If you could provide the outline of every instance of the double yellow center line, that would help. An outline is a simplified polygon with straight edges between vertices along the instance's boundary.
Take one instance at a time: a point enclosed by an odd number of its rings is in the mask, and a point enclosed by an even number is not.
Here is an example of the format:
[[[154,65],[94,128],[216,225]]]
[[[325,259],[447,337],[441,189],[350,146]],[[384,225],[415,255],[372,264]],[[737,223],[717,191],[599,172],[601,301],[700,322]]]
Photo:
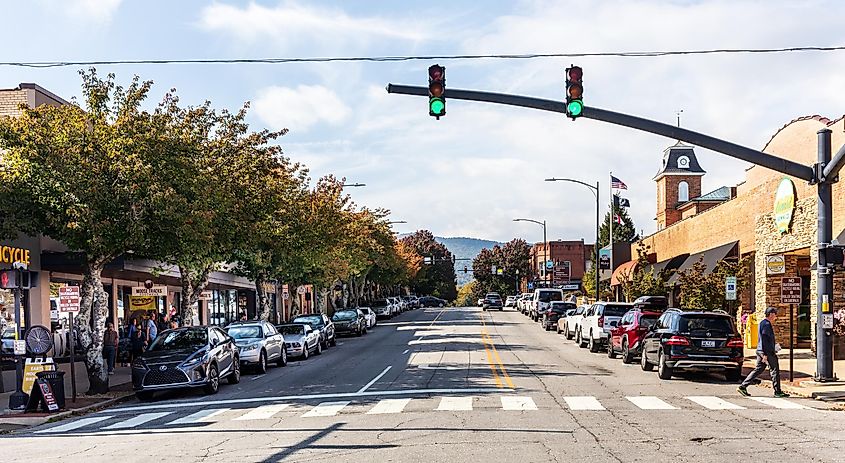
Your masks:
[[[503,388],[505,383],[510,388],[515,388],[515,387],[502,362],[498,352],[487,330],[486,323],[483,312],[480,316],[483,326],[481,334],[487,356],[488,363],[493,374],[497,387]]]

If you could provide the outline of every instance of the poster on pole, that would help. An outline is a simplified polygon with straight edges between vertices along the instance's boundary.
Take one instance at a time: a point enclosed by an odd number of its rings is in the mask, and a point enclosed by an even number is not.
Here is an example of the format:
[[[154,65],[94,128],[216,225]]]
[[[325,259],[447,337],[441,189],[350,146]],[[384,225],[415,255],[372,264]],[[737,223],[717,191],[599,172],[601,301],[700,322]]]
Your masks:
[[[725,284],[725,288],[726,300],[737,300],[737,278],[732,276],[728,276],[730,277],[726,277]]]

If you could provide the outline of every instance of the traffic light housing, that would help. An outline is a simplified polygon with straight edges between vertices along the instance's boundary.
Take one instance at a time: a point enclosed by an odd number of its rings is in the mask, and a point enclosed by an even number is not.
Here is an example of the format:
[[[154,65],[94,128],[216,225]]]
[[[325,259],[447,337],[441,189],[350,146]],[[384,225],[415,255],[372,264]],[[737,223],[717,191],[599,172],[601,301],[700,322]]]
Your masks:
[[[581,116],[583,109],[583,69],[574,65],[566,69],[566,115],[573,120]]]
[[[464,266],[463,271],[466,275],[468,272],[468,267],[466,266]]]
[[[20,287],[20,282],[19,273],[17,269],[13,270],[4,270],[0,271],[0,289],[15,289]]]
[[[445,107],[445,67],[436,64],[429,67],[428,71],[429,81],[429,115],[438,119],[446,114]]]

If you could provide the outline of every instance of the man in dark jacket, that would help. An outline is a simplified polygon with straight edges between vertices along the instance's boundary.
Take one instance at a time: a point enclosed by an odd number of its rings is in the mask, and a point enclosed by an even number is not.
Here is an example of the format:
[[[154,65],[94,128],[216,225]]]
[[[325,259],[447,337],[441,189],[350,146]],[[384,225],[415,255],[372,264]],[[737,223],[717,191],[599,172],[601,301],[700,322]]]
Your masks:
[[[769,369],[775,397],[789,397],[789,395],[781,391],[780,382],[780,375],[775,338],[772,322],[774,322],[777,316],[777,309],[773,307],[768,307],[765,312],[765,319],[761,321],[759,326],[758,343],[756,353],[757,363],[754,369],[737,389],[740,394],[744,396],[750,396],[746,386],[757,383],[757,377],[763,373],[767,365]]]

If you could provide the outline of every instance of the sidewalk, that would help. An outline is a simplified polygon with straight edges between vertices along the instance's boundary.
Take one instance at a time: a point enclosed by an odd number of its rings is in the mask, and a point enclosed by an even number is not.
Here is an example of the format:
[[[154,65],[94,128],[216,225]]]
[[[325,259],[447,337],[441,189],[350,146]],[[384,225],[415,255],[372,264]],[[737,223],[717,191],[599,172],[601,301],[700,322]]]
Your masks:
[[[50,413],[37,412],[33,413],[26,413],[8,410],[9,398],[15,389],[16,374],[14,370],[3,370],[2,379],[6,392],[0,393],[0,433],[4,433],[25,427],[38,425],[76,414],[80,414],[118,402],[132,396],[131,371],[129,367],[116,367],[114,374],[109,377],[110,391],[105,394],[90,396],[85,395],[89,385],[84,363],[76,361],[75,368],[77,395],[77,400],[73,401],[71,385],[70,365],[66,363],[58,365],[58,369],[65,372],[65,387],[66,409],[58,412]]]
[[[792,395],[826,401],[842,403],[845,407],[845,360],[834,360],[834,374],[839,377],[840,381],[825,383],[818,383],[813,380],[816,370],[816,360],[810,349],[795,349],[793,359],[794,381],[789,382],[789,349],[783,349],[778,355],[781,372],[781,382],[783,390]],[[754,349],[745,349],[745,361],[743,371],[746,376],[753,369],[756,363],[756,354]],[[771,388],[770,377],[767,372],[760,378],[764,380],[759,386]]]

